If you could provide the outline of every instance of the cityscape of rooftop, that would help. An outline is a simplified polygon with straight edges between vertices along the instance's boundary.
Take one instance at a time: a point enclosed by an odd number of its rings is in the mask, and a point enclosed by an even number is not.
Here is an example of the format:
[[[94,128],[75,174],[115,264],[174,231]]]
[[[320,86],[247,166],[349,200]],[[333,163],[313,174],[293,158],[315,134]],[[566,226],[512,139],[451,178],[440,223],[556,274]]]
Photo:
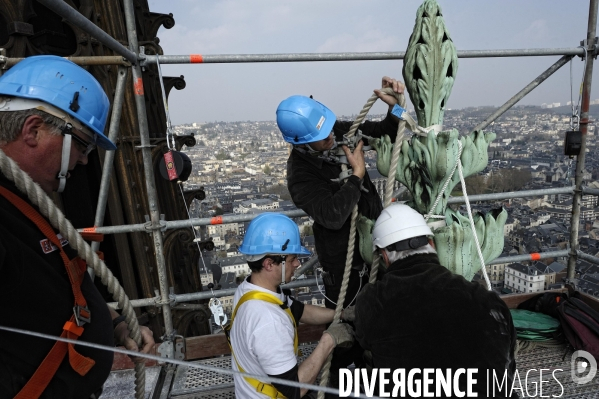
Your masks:
[[[282,139],[275,121],[249,122],[251,121],[194,123],[174,126],[178,135],[193,135],[197,145],[183,149],[193,162],[193,172],[185,186],[186,190],[204,189],[206,197],[203,201],[194,201],[190,206],[192,217],[210,217],[216,215],[255,214],[265,212],[296,210],[286,188],[286,163],[290,148]],[[484,130],[496,133],[496,138],[488,147],[488,165],[483,171],[466,179],[467,194],[476,194],[573,186],[576,160],[564,155],[563,143],[565,132],[571,129],[571,107],[567,105],[551,106],[515,106]],[[493,207],[504,206],[509,216],[504,228],[505,242],[502,256],[567,249],[573,199],[568,195],[540,195],[536,197],[519,198],[501,201],[472,203],[474,211],[489,212]],[[245,260],[237,250],[248,223],[224,223],[199,229],[202,239],[211,239],[215,245],[215,251],[205,256],[204,282],[212,281],[222,287],[235,287],[241,278],[249,273]],[[542,261],[487,265],[487,271],[496,292],[532,292],[560,286],[565,278],[566,258],[552,258]],[[596,196],[584,195],[582,200],[580,234],[581,250],[594,256],[599,255],[599,204]],[[584,185],[599,188],[599,147],[596,141],[599,116],[599,99],[590,108],[591,118],[588,130],[586,161],[583,177]],[[462,109],[446,110],[444,124],[447,129],[456,129],[462,134],[467,134],[497,108],[493,107],[469,107]],[[579,259],[577,281],[583,291],[599,297],[599,269]],[[376,171],[376,153],[371,151],[366,153],[367,169],[382,199],[385,191],[385,178]],[[295,218],[306,247],[315,252],[310,217]],[[300,294],[304,302],[322,305],[322,294],[318,288],[305,288]],[[386,114],[373,114],[370,119],[380,121]],[[225,308],[232,306],[232,298],[224,298]],[[523,282],[534,275],[534,287]],[[463,195],[458,188],[452,195]],[[212,270],[218,270],[215,277]]]

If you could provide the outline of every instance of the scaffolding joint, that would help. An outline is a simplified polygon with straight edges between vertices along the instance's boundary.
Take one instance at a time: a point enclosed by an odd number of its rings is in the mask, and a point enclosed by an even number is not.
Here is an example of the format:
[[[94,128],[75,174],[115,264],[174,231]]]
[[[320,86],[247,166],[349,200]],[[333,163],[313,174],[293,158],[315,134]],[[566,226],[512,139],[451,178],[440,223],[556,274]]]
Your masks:
[[[146,224],[145,222],[144,224],[144,228],[148,234],[152,234],[155,230],[159,230],[164,233],[167,229],[167,222],[163,219],[165,218],[164,214],[160,214],[160,220],[157,222],[153,222],[150,217],[149,215],[145,215]]]
[[[580,47],[584,48],[586,50],[585,53],[580,55],[581,60],[584,61],[586,55],[592,55],[594,59],[596,59],[598,54],[598,48],[597,43],[598,39],[596,36],[593,41],[593,45],[589,47],[588,39],[585,39],[580,42]]]

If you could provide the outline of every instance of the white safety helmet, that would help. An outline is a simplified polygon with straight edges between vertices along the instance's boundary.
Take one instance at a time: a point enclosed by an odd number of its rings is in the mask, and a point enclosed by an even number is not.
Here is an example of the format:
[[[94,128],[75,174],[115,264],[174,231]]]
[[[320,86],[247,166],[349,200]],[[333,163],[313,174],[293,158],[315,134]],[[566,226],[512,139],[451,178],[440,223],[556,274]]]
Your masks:
[[[412,238],[424,236],[433,236],[432,232],[426,223],[423,216],[415,210],[408,206],[403,204],[392,204],[383,210],[376,222],[372,234],[373,248],[385,248],[392,244]]]

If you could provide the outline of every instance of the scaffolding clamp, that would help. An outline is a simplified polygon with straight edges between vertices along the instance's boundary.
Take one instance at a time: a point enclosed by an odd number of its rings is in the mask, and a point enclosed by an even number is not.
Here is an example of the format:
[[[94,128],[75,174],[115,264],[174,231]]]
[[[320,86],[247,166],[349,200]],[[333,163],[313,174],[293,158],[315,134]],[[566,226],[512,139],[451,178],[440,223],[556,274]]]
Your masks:
[[[164,214],[160,214],[160,219],[156,227],[153,223],[149,215],[144,215],[146,222],[145,224],[144,222],[144,227],[148,234],[150,234],[155,230],[159,229],[161,232],[165,232],[167,229],[167,224],[165,220],[165,216]]]
[[[147,59],[145,52],[145,46],[139,46],[139,52],[137,55],[137,61],[139,65],[142,69],[142,71],[145,70]]]

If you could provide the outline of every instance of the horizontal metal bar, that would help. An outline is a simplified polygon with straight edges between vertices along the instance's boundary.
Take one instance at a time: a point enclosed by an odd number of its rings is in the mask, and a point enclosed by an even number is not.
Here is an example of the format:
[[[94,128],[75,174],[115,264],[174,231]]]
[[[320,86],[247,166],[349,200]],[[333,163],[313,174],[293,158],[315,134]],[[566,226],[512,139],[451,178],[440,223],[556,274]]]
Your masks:
[[[599,258],[585,253],[579,250],[577,252],[577,257],[580,259],[584,260],[597,264],[599,264]]]
[[[173,302],[174,304],[198,300],[203,300],[210,299],[214,297],[219,298],[221,297],[234,295],[237,288],[230,288],[230,289],[207,291],[186,294],[172,295],[168,296]],[[318,283],[315,278],[306,278],[308,279],[295,280],[284,285],[285,288],[293,289],[296,288],[316,286],[318,284],[323,285],[322,279],[318,279]],[[159,302],[160,297],[154,297],[156,298],[151,298],[132,300],[130,302],[133,307],[156,306],[163,306],[157,302]],[[119,309],[117,302],[111,302],[107,304],[115,309]]]
[[[85,31],[95,38],[107,47],[126,58],[131,62],[135,64],[137,61],[137,55],[128,49],[81,14],[80,12],[69,5],[63,0],[39,0],[37,1],[47,7],[62,17],[70,23]]]
[[[484,194],[467,196],[470,201],[491,201],[514,198],[531,197],[544,195],[567,194],[572,195],[574,186],[567,187],[533,190]],[[252,214],[244,214],[242,215],[237,215],[207,218],[197,218],[186,220],[170,221],[162,222],[161,228],[166,229],[175,229],[195,226],[234,223],[250,221],[258,215]],[[96,227],[95,232],[102,234],[114,234],[138,232],[151,232],[147,224],[133,224],[129,225]],[[297,209],[297,210],[278,212],[291,218],[298,217],[308,216],[303,210]],[[447,203],[452,204],[465,203],[464,196],[459,197],[450,197]],[[599,195],[599,190],[583,187],[583,194]],[[85,229],[78,229],[80,233]]]
[[[126,59],[121,56],[84,56],[80,57],[62,57],[76,64],[81,66],[104,65],[114,65],[131,66],[131,63]],[[16,58],[0,57],[0,64],[4,63],[4,68],[9,68],[26,58]],[[1,59],[4,58],[4,61]]]
[[[300,62],[323,61],[349,61],[372,60],[393,60],[404,59],[406,52],[341,52],[339,53],[289,53],[267,54],[225,54],[203,55],[199,54],[181,55],[146,55],[145,63],[155,64],[157,56],[160,64],[185,64],[196,63],[200,64],[215,63],[251,63],[274,62]],[[532,56],[561,56],[565,55],[578,56],[584,56],[583,48],[573,48],[516,49],[482,50],[457,50],[458,58],[527,57]]]
[[[599,196],[599,189],[587,188],[589,187],[584,187],[582,188],[583,194],[587,194],[592,195]]]
[[[513,263],[527,261],[531,261],[541,259],[545,259],[555,257],[562,257],[569,256],[569,250],[562,250],[558,251],[543,252],[532,254],[519,255],[504,257],[497,258],[493,260],[486,264],[488,265],[508,263]]]
[[[475,195],[469,195],[468,200],[472,202],[477,201],[489,201],[525,197],[530,197],[543,195],[564,194],[573,194],[574,186],[570,186],[568,187],[533,190],[518,191]],[[461,196],[459,197],[450,197],[447,202],[448,204],[465,203],[465,197]]]
[[[553,251],[496,258],[496,259],[490,262],[486,265],[502,264],[531,261],[550,258],[565,257],[569,256],[569,250],[562,250],[558,251]],[[198,300],[204,300],[216,297],[220,297],[234,295],[236,288],[229,288],[231,289],[198,292],[194,293],[174,295],[169,296],[174,304]],[[285,288],[295,288],[316,286],[317,282],[315,278],[306,278],[308,279],[295,280],[285,285]],[[159,306],[159,297],[133,300],[130,301],[133,307],[155,306]],[[577,251],[578,257],[591,262],[599,264],[599,258]],[[115,301],[108,304],[108,305],[118,310],[118,305]],[[303,267],[307,266],[309,262],[316,262],[318,257],[314,256]],[[323,285],[322,279],[318,279],[318,284]]]
[[[314,266],[318,261],[318,256],[314,255],[306,262],[294,272],[295,277],[296,276],[300,276],[306,272],[308,270],[314,267]]]
[[[164,222],[161,224],[161,228],[168,229],[176,229],[197,226],[223,224],[250,221],[256,217],[256,214],[242,214],[244,215],[221,216],[209,218],[197,218],[185,220],[171,221]],[[136,232],[142,231],[149,232],[147,224],[133,224],[131,225],[96,227],[95,232],[103,234],[112,234]],[[308,216],[303,210],[294,210],[290,211],[277,212],[291,218],[296,217]],[[78,232],[83,232],[83,229],[79,229]]]

